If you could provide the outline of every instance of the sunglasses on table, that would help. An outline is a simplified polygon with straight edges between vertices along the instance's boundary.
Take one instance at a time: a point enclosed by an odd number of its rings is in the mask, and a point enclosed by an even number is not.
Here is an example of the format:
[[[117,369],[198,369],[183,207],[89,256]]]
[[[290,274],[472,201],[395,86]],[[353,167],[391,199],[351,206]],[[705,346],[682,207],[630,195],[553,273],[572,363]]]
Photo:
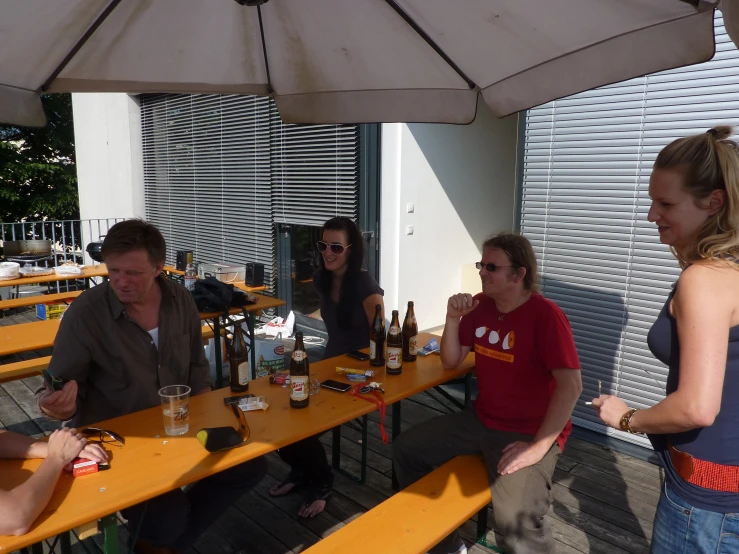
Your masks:
[[[120,447],[125,446],[125,439],[120,435],[112,431],[102,429],[93,427],[90,427],[79,430],[79,433],[86,437],[89,441],[93,441]]]
[[[476,262],[475,267],[479,270],[485,268],[488,272],[492,273],[496,271],[501,268],[515,267],[511,265],[497,265],[493,263],[488,263]]]
[[[352,245],[350,244],[345,246],[341,244],[337,243],[327,243],[323,241],[318,241],[316,244],[317,249],[322,253],[326,251],[326,250],[330,250],[332,254],[341,255],[348,248]]]

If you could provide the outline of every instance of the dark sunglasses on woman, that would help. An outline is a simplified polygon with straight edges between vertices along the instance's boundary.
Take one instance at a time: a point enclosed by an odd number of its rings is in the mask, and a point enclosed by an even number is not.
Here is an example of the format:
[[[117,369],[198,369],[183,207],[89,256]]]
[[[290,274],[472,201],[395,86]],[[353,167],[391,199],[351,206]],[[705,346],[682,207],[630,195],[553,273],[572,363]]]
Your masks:
[[[318,250],[322,253],[329,249],[333,254],[340,255],[349,247],[352,245],[350,244],[345,246],[341,244],[337,243],[327,243],[323,241],[318,241],[316,244]]]

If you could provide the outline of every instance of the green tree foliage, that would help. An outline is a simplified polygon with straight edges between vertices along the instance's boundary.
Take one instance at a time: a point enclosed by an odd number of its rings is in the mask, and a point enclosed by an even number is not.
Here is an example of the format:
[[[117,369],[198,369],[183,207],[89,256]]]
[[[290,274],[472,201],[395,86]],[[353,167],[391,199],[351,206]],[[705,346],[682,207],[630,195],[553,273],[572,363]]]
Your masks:
[[[48,121],[44,128],[0,126],[0,221],[11,222],[24,220],[35,221],[46,219],[79,219],[79,213],[71,94],[51,94],[41,97]]]

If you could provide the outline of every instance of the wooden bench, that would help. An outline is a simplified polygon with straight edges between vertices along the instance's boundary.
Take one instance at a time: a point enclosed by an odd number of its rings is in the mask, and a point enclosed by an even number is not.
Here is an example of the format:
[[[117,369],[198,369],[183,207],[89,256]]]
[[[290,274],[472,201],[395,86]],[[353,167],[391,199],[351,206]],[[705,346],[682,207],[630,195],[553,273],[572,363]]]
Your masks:
[[[36,295],[28,297],[5,300],[0,301],[0,310],[6,310],[32,306],[39,304],[50,304],[72,300],[78,297],[84,291],[71,291],[61,293]]]
[[[0,384],[12,381],[18,380],[37,375],[44,371],[48,366],[52,356],[47,356],[38,358],[9,363],[0,364]],[[214,331],[209,326],[205,325],[202,329],[203,342],[205,343],[214,337]]]
[[[487,469],[480,455],[472,456],[458,456],[338,530],[305,551],[304,554],[375,554],[382,552],[424,553],[478,512],[478,538],[485,537],[487,524],[487,507],[491,500]]]

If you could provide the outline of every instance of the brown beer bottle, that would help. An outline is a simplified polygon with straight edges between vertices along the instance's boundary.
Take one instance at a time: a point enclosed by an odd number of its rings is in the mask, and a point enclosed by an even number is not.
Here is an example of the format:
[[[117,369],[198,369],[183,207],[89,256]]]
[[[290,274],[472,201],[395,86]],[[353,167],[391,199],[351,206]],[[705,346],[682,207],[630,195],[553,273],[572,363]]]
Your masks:
[[[299,331],[296,335],[295,345],[291,359],[290,370],[290,406],[294,408],[304,408],[309,405],[310,391],[309,363],[303,340],[303,333]]]
[[[392,318],[387,338],[387,350],[386,373],[390,375],[398,375],[402,373],[402,361],[403,339],[399,322],[398,311],[393,309],[392,314]]]
[[[230,387],[231,391],[239,393],[248,391],[249,385],[250,369],[248,359],[248,352],[246,344],[240,324],[237,323],[234,327],[234,333],[227,335],[228,342],[228,355],[230,374]]]
[[[377,304],[375,310],[375,314],[370,334],[370,364],[374,366],[381,366],[385,365],[385,349],[386,335],[385,322],[382,313],[382,305]]]
[[[414,303],[410,300],[409,302],[402,329],[403,345],[402,361],[415,362],[417,358],[417,344],[418,326],[414,311]]]

